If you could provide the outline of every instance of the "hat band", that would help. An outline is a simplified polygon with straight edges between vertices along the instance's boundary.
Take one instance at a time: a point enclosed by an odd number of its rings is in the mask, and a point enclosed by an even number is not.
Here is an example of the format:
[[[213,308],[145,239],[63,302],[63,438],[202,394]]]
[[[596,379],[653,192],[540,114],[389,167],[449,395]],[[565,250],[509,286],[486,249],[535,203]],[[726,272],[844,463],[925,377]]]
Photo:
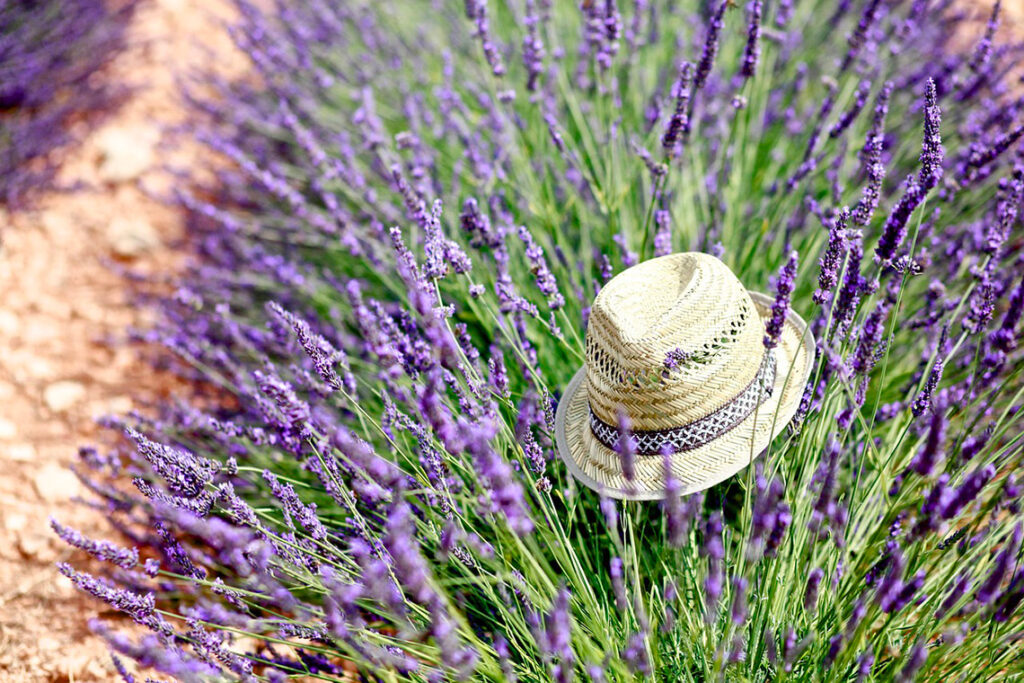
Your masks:
[[[776,372],[776,361],[773,351],[766,351],[757,374],[748,386],[729,402],[708,415],[688,424],[673,428],[630,432],[637,455],[659,455],[665,453],[665,448],[674,453],[696,449],[718,438],[738,425],[772,394]],[[600,443],[611,450],[618,450],[620,429],[601,420],[590,407],[589,414],[591,432]]]

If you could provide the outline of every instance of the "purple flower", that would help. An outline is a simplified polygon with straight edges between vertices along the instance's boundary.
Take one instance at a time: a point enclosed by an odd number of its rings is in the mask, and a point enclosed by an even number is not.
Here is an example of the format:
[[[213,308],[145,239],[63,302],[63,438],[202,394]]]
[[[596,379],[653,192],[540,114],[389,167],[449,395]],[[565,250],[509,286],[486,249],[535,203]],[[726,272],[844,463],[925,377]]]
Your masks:
[[[747,40],[741,64],[740,74],[745,78],[750,78],[754,76],[760,55],[760,43],[762,12],[762,0],[752,0],[750,4],[750,19],[748,25]]]
[[[850,107],[841,114],[839,118],[829,131],[829,137],[833,139],[839,138],[850,126],[863,109],[866,104],[868,95],[871,89],[871,82],[868,80],[863,80],[859,85],[854,97],[854,101]]]
[[[280,502],[285,521],[288,526],[293,528],[296,520],[315,540],[324,541],[328,540],[328,533],[317,515],[316,503],[306,505],[299,498],[291,484],[283,483],[269,470],[264,470],[262,474],[263,479],[268,485],[270,493]]]
[[[639,261],[639,257],[637,253],[632,251],[629,247],[626,237],[621,233],[613,236],[613,241],[617,246],[620,252],[621,261],[623,266],[627,268],[637,264]]]
[[[894,278],[891,282],[885,297],[880,300],[868,315],[860,331],[860,337],[849,368],[854,374],[867,376],[874,366],[878,353],[881,351],[886,332],[885,323],[898,295],[899,281]],[[862,405],[863,397],[858,391],[857,403]]]
[[[4,78],[0,90],[0,136],[3,140],[4,153],[0,161],[0,202],[7,208],[18,210],[30,207],[42,192],[54,188],[59,170],[60,150],[78,143],[86,132],[93,130],[124,98],[127,89],[118,80],[101,77],[105,68],[130,41],[126,31],[137,5],[132,2],[112,6],[101,0],[82,0],[57,11],[46,11],[41,6],[21,3],[4,3],[0,36],[4,46]]]
[[[874,664],[875,658],[872,652],[869,649],[857,656],[857,683],[861,683],[866,680],[867,680],[871,673],[872,668]]]
[[[691,83],[693,72],[693,65],[689,62],[684,62],[680,65],[678,79],[674,88],[675,96],[675,107],[662,138],[662,146],[667,157],[671,158],[675,155],[676,147],[682,133],[688,132],[690,123],[689,118],[689,109],[691,94]],[[658,212],[665,213],[667,219],[667,212]]]
[[[518,234],[525,246],[527,259],[530,264],[530,271],[534,276],[538,288],[547,298],[549,307],[552,311],[557,310],[565,305],[565,299],[559,290],[557,282],[549,268],[543,250],[534,240],[532,236],[525,226],[519,226]]]
[[[805,589],[803,604],[805,611],[812,612],[817,608],[819,587],[824,576],[824,571],[817,567],[809,573]]]
[[[135,683],[135,677],[129,673],[120,658],[113,654],[111,654],[112,663],[113,663],[116,670],[120,676],[124,683]]]
[[[949,475],[943,472],[937,479],[935,484],[927,496],[918,516],[918,522],[911,535],[917,537],[923,536],[927,532],[935,531],[939,525],[939,515],[950,495],[950,491],[948,487]]]
[[[1022,538],[1022,526],[1019,521],[1014,528],[1011,538],[1004,540],[1003,548],[996,557],[994,565],[990,573],[979,586],[974,598],[981,604],[989,604],[997,594],[1003,580],[1016,560],[1017,553],[1020,547]]]
[[[703,584],[705,601],[706,619],[713,623],[717,616],[718,601],[721,597],[724,585],[723,562],[725,552],[721,536],[723,528],[723,522],[721,512],[715,511],[709,515],[703,527],[703,544],[699,551],[708,561],[708,571]]]
[[[840,443],[832,437],[826,447],[824,456],[812,479],[812,486],[818,487],[818,493],[808,525],[809,529],[824,535],[826,529],[831,529],[834,541],[838,544],[842,544],[842,536],[846,518],[845,508],[838,503],[836,495],[836,487],[841,449]]]
[[[869,0],[861,18],[853,33],[847,38],[848,48],[847,53],[840,67],[841,72],[846,71],[857,58],[868,39],[869,31],[877,19],[878,10],[881,3],[880,0]]]
[[[898,582],[899,589],[888,595],[887,599],[883,599],[880,604],[882,611],[888,613],[893,613],[902,610],[914,597],[920,590],[924,583],[925,577],[925,572],[923,569],[918,571],[910,581],[906,582]]]
[[[944,359],[938,355],[936,355],[924,387],[915,399],[912,405],[912,412],[915,417],[921,416],[931,407],[932,397],[942,376],[944,368]],[[944,328],[942,336],[937,346],[936,353],[941,353],[947,331]]]
[[[624,575],[623,570],[623,560],[619,557],[613,557],[610,562],[610,575],[612,583],[616,608],[622,611],[626,610],[629,604],[626,595],[625,587],[623,579]]]
[[[996,261],[992,260],[976,274],[978,282],[968,302],[968,309],[963,321],[963,328],[973,334],[979,334],[986,328],[994,315],[996,294],[995,267]]]
[[[917,673],[924,665],[928,656],[928,652],[926,644],[919,642],[913,646],[904,666],[898,673],[896,680],[900,683],[911,683],[916,679]]]
[[[794,665],[800,658],[814,640],[815,636],[813,632],[809,633],[797,642],[797,633],[790,627],[784,642],[783,670],[788,673],[792,671]]]
[[[1005,183],[1001,183],[1001,194],[1005,192],[1003,199],[998,203],[996,220],[991,222],[982,250],[984,253],[994,255],[998,253],[1003,244],[1009,236],[1017,220],[1021,203],[1024,199],[1024,173],[1016,173],[1008,188]]]
[[[466,451],[472,456],[481,479],[489,490],[492,503],[501,513],[511,529],[520,535],[527,535],[533,531],[533,522],[528,511],[521,484],[515,479],[510,464],[496,452],[489,442],[495,435],[496,427],[492,424],[472,424],[461,418],[456,427]]]
[[[833,308],[833,317],[835,321],[833,328],[837,337],[844,335],[852,320],[861,296],[867,289],[867,281],[860,272],[863,255],[862,239],[860,231],[855,231],[847,234],[848,254],[846,268],[841,288]]]
[[[651,672],[651,666],[648,657],[646,639],[644,633],[632,633],[629,638],[626,647],[621,654],[631,672],[640,676],[645,677],[649,676]]]
[[[672,241],[672,232],[671,217],[668,211],[659,209],[655,213],[654,217],[656,228],[655,236],[653,241],[655,257],[664,256],[673,252]]]
[[[924,444],[911,461],[909,468],[922,476],[928,476],[933,470],[936,465],[944,456],[942,446],[944,441],[946,425],[946,418],[941,411],[933,411],[930,421]]]
[[[1004,352],[1008,352],[1017,348],[1016,335],[1015,331],[1024,311],[1024,276],[1010,294],[1004,317],[999,329],[993,335],[993,342],[996,347]]]
[[[864,187],[861,198],[852,212],[851,218],[853,225],[863,227],[867,225],[879,203],[882,186],[887,170],[882,162],[882,155],[884,144],[884,128],[889,109],[889,102],[893,88],[892,82],[886,82],[878,95],[872,125],[867,134],[865,144],[861,153],[861,159],[867,174],[867,182]]]
[[[75,584],[81,590],[105,602],[115,609],[124,613],[143,626],[151,626],[155,624],[155,596],[152,592],[141,594],[124,588],[120,588],[103,578],[98,578],[85,573],[75,571],[66,563],[57,563],[58,570]]]
[[[748,581],[743,577],[738,576],[733,578],[732,584],[733,588],[733,599],[730,612],[730,618],[733,623],[738,626],[743,624],[747,617],[747,609],[746,594],[748,585]]]
[[[784,485],[781,479],[775,478],[770,482],[765,482],[763,477],[759,472],[757,480],[757,495],[752,510],[750,534],[748,540],[747,557],[752,560],[760,558],[762,554],[771,555],[777,547],[786,528],[791,520],[788,507],[783,499],[785,491]]]
[[[879,563],[880,567],[873,567],[868,576],[868,585],[871,586],[874,579],[877,575],[876,568],[880,571],[887,567],[887,571],[877,583],[875,599],[880,606],[890,606],[897,596],[903,585],[901,579],[905,563],[903,555],[895,541],[890,541],[887,545],[887,553]]]
[[[994,4],[990,17],[986,25],[986,29],[983,37],[975,49],[968,66],[974,73],[980,73],[985,66],[987,66],[992,57],[993,47],[993,40],[995,33],[999,26],[999,14],[1001,7],[1001,0],[997,0]]]
[[[942,620],[965,595],[970,584],[970,576],[965,572],[959,575],[943,601],[935,615],[936,620]]]
[[[989,146],[979,145],[973,145],[967,161],[967,169],[980,169],[998,158],[1024,135],[1024,123],[1012,130],[999,136]]]
[[[524,22],[526,33],[523,38],[522,51],[523,64],[527,72],[527,80],[526,89],[530,92],[536,92],[539,78],[543,71],[543,62],[545,55],[545,49],[539,33],[540,18],[537,13],[535,0],[526,0]]]
[[[170,490],[174,493],[191,498],[198,496],[203,490],[206,484],[212,480],[217,468],[213,462],[182,450],[154,442],[133,428],[128,427],[125,432],[136,444],[139,454],[145,458],[156,473],[160,475]]]
[[[584,14],[585,30],[585,42],[596,63],[601,70],[608,70],[612,64],[612,60],[618,51],[618,42],[622,29],[621,18],[615,0],[596,0],[582,3],[581,8]]]
[[[138,564],[139,554],[136,548],[124,548],[106,541],[96,541],[89,539],[75,529],[61,525],[55,519],[51,518],[50,525],[60,538],[70,545],[85,551],[100,561],[109,562],[126,570],[132,569]]]
[[[771,311],[771,316],[766,324],[766,332],[763,344],[768,349],[775,348],[783,331],[792,293],[794,288],[798,261],[798,255],[795,250],[790,252],[787,261],[777,276],[775,285],[776,295]]]
[[[543,653],[558,663],[554,665],[555,680],[561,683],[566,683],[572,680],[575,657],[571,644],[571,622],[569,602],[570,592],[562,585],[556,594],[551,610],[544,618],[544,631],[538,639],[538,645]]]
[[[698,493],[683,499],[680,494],[682,486],[680,481],[673,475],[671,467],[672,463],[671,449],[666,447],[663,457],[665,480],[665,498],[663,504],[666,528],[666,539],[671,546],[680,547],[684,544],[689,534],[692,522],[699,510],[703,502],[703,496]]]
[[[723,0],[712,16],[708,24],[701,58],[698,63],[693,81],[693,94],[703,89],[709,76],[719,48],[720,33],[723,26],[724,12],[729,4],[729,0]],[[692,114],[693,103],[691,99],[690,109]]]
[[[922,152],[920,156],[921,168],[918,181],[925,192],[935,187],[941,178],[943,170],[942,165],[944,157],[944,150],[942,145],[940,129],[941,121],[941,111],[939,107],[935,81],[929,78],[926,85],[925,104],[924,137]]]
[[[886,264],[891,262],[906,235],[907,224],[911,216],[924,199],[927,190],[920,183],[918,179],[911,175],[906,179],[906,189],[884,224],[874,256],[876,262]]]
[[[467,18],[474,22],[476,36],[480,41],[485,58],[495,77],[500,77],[506,72],[497,47],[493,41],[490,30],[487,7],[487,0],[465,0]]]
[[[830,637],[829,644],[824,661],[825,667],[830,667],[840,652],[842,648],[844,637],[842,633],[837,633]]]
[[[679,347],[666,353],[666,354],[663,364],[667,371],[672,372],[683,366],[690,358],[690,354]]]
[[[850,216],[849,208],[844,207],[830,228],[827,247],[820,261],[820,269],[818,283],[818,288],[813,295],[813,300],[820,305],[824,305],[831,297],[833,288],[837,285],[840,271],[846,250],[846,231]]]
[[[769,557],[775,556],[779,548],[792,521],[792,513],[788,503],[782,500],[779,504],[775,514],[775,524],[770,533],[765,546],[765,555]]]

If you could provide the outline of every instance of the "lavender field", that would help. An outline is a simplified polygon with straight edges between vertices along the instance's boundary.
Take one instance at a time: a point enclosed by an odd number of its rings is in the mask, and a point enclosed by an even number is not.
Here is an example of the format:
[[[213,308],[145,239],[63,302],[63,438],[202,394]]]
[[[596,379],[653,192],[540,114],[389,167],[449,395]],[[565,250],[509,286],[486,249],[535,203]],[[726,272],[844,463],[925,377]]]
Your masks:
[[[238,0],[231,33],[251,72],[237,79],[199,70],[180,84],[191,114],[177,134],[206,147],[216,162],[182,171],[167,199],[188,215],[188,267],[156,284],[143,303],[155,311],[155,324],[132,331],[148,358],[186,387],[150,410],[110,416],[102,424],[123,438],[112,449],[83,447],[75,471],[108,528],[99,538],[54,519],[53,531],[80,553],[58,570],[98,603],[90,628],[106,640],[123,680],[983,681],[1024,679],[1021,491],[1024,279],[1023,47],[1001,30],[1002,8],[986,0],[980,15],[948,0],[500,1],[339,3],[309,0],[257,5]],[[711,254],[748,289],[773,298],[756,330],[758,358],[781,359],[785,320],[807,320],[814,356],[794,405],[739,472],[696,487],[677,473],[684,451],[646,452],[627,408],[618,412],[614,474],[633,492],[641,471],[657,473],[654,502],[581,485],[556,444],[556,412],[576,371],[595,360],[588,320],[602,289],[630,267],[680,252]],[[710,333],[702,352],[681,348],[647,360],[661,383],[689,364],[711,362],[734,342]],[[653,281],[633,306],[660,306],[665,284]],[[627,404],[639,385],[623,374],[610,390]]]

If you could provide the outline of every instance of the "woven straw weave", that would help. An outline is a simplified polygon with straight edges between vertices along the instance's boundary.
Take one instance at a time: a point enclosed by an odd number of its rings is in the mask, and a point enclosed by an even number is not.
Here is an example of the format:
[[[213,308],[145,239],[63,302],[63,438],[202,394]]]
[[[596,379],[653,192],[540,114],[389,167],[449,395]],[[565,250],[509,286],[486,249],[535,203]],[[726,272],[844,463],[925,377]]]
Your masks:
[[[620,408],[628,415],[634,430],[644,431],[675,428],[699,420],[735,399],[756,377],[765,352],[762,341],[771,304],[769,296],[748,292],[725,264],[708,254],[682,253],[654,259],[624,271],[605,285],[593,303],[586,334],[586,364],[571,382],[559,406],[556,422],[559,452],[575,476],[585,484],[618,498],[653,499],[664,497],[664,460],[659,456],[636,456],[636,478],[631,484],[622,477],[620,456],[599,442],[590,431],[590,410],[605,423],[617,424]],[[813,339],[801,318],[791,312],[775,352],[777,365],[773,390],[747,418],[708,444],[672,456],[672,471],[687,493],[706,488],[736,473],[751,461],[793,419],[815,355]],[[665,367],[666,354],[679,348],[686,355],[675,371]]]

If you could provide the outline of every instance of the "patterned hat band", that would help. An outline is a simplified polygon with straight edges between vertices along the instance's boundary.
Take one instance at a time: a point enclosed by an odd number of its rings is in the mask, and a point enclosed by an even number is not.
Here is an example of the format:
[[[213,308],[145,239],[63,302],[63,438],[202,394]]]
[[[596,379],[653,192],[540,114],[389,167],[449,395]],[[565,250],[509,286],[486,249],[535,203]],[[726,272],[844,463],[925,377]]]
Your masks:
[[[661,455],[666,446],[674,453],[696,449],[720,437],[746,419],[757,407],[771,396],[776,374],[776,359],[773,351],[767,351],[764,356],[757,374],[748,386],[734,398],[710,414],[691,423],[677,427],[657,430],[633,431],[631,435],[638,455]],[[611,450],[617,450],[620,436],[620,429],[601,420],[590,408],[589,416],[591,432],[600,443]]]

